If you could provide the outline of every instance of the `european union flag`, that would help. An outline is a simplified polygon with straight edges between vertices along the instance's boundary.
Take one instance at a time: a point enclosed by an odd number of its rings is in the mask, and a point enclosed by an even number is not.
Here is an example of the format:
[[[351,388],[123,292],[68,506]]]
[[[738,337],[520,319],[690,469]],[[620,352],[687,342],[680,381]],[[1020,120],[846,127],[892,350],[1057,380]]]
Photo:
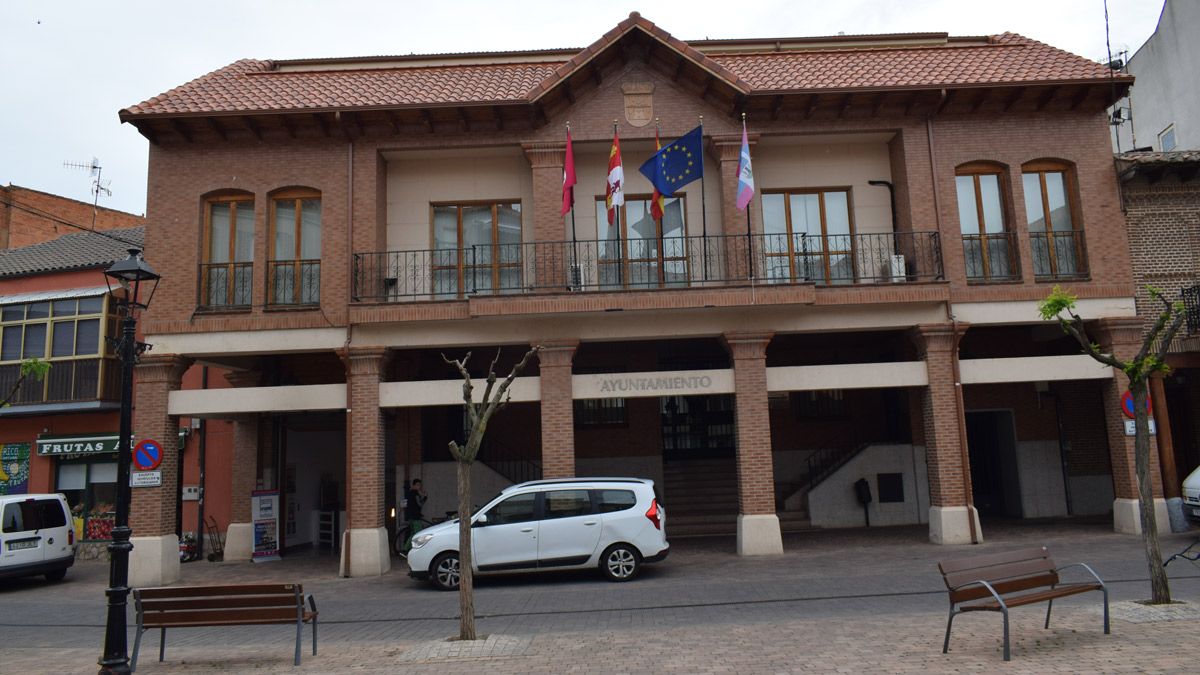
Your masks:
[[[703,176],[702,135],[702,126],[699,126],[660,150],[642,165],[638,170],[665,196],[671,196],[685,185]]]

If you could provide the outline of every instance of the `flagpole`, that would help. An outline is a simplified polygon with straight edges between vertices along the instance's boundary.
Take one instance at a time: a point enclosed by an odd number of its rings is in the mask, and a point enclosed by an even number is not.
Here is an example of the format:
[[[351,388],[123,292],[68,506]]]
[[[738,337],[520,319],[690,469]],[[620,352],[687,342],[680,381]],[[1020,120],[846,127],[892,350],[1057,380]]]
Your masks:
[[[752,251],[753,243],[751,217],[751,211],[753,199],[747,204],[746,213],[747,260],[749,277],[752,283],[755,277]],[[743,133],[746,134],[746,115],[744,111],[741,115],[743,124]]]
[[[625,261],[624,248],[624,244],[621,231],[621,205],[613,204],[613,223],[616,229],[617,245],[617,253],[618,269],[621,276],[622,286],[626,286],[628,282],[628,278]],[[613,130],[614,138],[617,138],[618,128],[618,120],[614,118],[613,125]]]
[[[570,284],[573,290],[582,290],[582,276],[578,261],[578,248],[576,224],[574,205],[574,198],[573,193],[570,206],[572,239],[572,261],[570,275]],[[568,139],[568,143],[570,143],[570,124],[567,120],[566,127]],[[573,153],[573,149],[568,147],[568,151]]]
[[[699,150],[701,164],[702,213],[702,247],[704,263],[704,276],[705,282],[709,280],[708,238],[706,215],[707,217],[705,181],[703,175],[703,164],[704,160],[703,151],[703,116],[699,115],[700,137],[701,146]]]
[[[653,217],[655,209],[661,201],[665,203],[657,187],[654,187],[652,192],[650,209],[652,217],[656,224],[656,233],[659,243],[657,247],[658,251],[658,258],[657,262],[658,270],[658,280],[661,285],[665,279],[664,260],[666,243],[663,236],[663,221],[665,217],[665,212],[660,209],[658,218]],[[656,132],[655,141],[656,139],[655,150],[656,154],[661,149],[660,132],[661,130],[659,117],[655,117]]]

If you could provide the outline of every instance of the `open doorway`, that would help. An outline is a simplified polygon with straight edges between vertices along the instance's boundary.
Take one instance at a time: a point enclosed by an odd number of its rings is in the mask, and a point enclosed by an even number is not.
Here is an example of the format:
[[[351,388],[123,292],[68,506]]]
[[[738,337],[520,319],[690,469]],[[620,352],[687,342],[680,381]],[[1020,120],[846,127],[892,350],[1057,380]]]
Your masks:
[[[966,413],[967,438],[974,503],[981,516],[1003,516],[1020,518],[1023,514],[1016,450],[1016,433],[1013,413],[1009,410],[989,410],[985,411],[970,411]]]

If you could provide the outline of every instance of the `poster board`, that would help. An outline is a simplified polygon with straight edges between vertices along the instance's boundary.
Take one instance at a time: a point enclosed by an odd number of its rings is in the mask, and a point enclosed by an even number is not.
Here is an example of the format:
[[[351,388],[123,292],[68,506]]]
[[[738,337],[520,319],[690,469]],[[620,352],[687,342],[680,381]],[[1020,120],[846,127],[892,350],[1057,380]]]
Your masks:
[[[31,445],[27,443],[17,443],[0,445],[0,495],[28,494],[30,467],[30,457]]]
[[[263,562],[280,559],[279,550],[279,494],[277,490],[261,490],[252,492],[251,500],[254,543],[252,557],[253,562]]]

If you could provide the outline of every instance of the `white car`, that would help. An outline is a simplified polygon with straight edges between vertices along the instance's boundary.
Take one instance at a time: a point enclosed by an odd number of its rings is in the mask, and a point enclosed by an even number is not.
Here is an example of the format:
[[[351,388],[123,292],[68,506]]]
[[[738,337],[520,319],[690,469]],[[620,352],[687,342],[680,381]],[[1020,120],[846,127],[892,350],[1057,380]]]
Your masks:
[[[0,578],[43,575],[50,581],[58,581],[64,578],[67,570],[74,562],[74,525],[65,497],[60,494],[22,494],[0,496]]]
[[[627,581],[636,575],[641,564],[663,560],[670,551],[665,532],[665,511],[655,496],[653,480],[629,478],[575,478],[533,481],[510,486],[477,511],[472,520],[473,568],[477,574],[595,568],[612,581]],[[459,586],[459,523],[457,519],[419,531],[413,538],[408,560],[411,577],[430,580],[439,589],[454,590]]]
[[[1185,514],[1192,520],[1200,521],[1200,468],[1196,468],[1184,481],[1182,487]]]

